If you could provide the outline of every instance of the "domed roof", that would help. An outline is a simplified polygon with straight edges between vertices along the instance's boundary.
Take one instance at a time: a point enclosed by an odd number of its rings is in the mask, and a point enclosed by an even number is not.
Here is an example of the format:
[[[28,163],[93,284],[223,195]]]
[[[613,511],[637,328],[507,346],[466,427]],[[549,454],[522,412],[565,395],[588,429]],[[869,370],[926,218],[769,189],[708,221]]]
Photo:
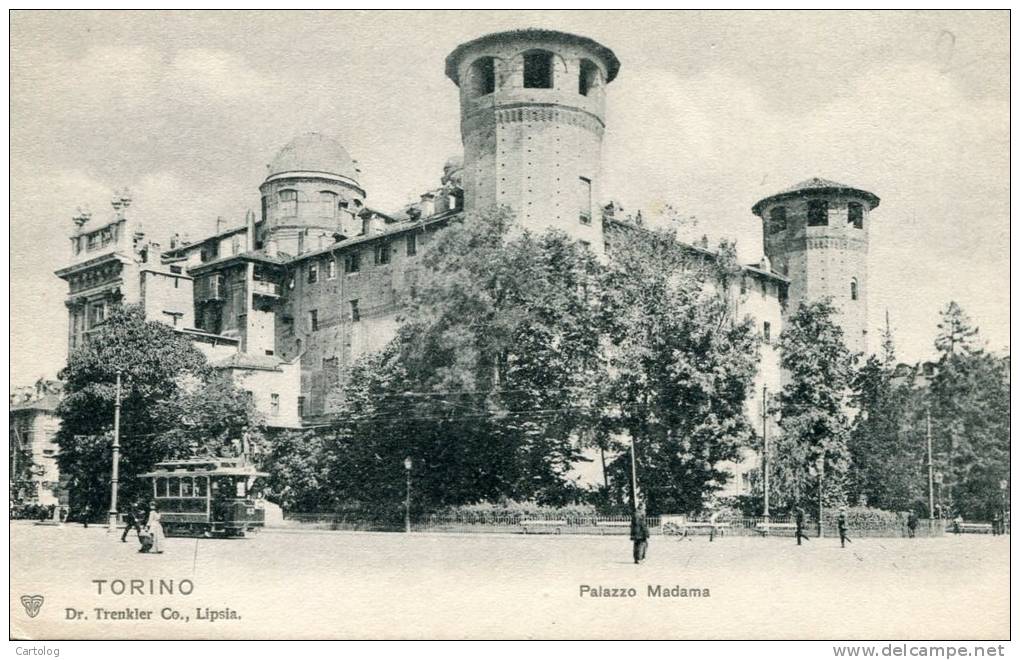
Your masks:
[[[267,179],[288,172],[312,172],[329,174],[347,178],[355,182],[358,180],[359,171],[355,162],[343,146],[333,138],[320,133],[310,132],[294,138],[279,151],[268,168]]]
[[[869,205],[869,209],[873,209],[879,205],[880,200],[878,196],[870,192],[851,186],[825,179],[815,177],[801,182],[758,201],[752,208],[752,212],[757,215],[761,214],[767,202],[776,201],[814,194],[824,193],[847,194],[857,195],[866,201]]]

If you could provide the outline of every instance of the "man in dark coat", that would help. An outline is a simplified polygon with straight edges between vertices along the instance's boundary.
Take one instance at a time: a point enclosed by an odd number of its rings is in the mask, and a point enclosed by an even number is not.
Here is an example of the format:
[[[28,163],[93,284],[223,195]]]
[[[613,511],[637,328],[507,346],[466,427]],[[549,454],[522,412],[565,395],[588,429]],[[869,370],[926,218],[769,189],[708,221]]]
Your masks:
[[[848,527],[847,522],[847,514],[846,507],[841,507],[841,508],[837,517],[837,524],[841,543],[841,547],[845,547],[845,543],[850,540],[847,534]]]
[[[124,515],[125,525],[121,540],[122,542],[126,542],[126,537],[132,528],[139,534],[141,533],[140,518],[137,508],[133,503],[128,508]]]
[[[645,559],[648,544],[649,532],[644,516],[641,512],[635,512],[632,516],[630,534],[630,538],[633,542],[633,553],[634,563],[638,564]]]
[[[802,507],[797,507],[795,510],[795,518],[796,528],[795,532],[797,545],[801,545],[801,539],[809,540],[809,537],[804,533],[805,517],[805,513]]]
[[[910,538],[914,538],[916,534],[916,530],[918,526],[919,520],[917,514],[913,511],[909,511],[907,520],[908,536]]]

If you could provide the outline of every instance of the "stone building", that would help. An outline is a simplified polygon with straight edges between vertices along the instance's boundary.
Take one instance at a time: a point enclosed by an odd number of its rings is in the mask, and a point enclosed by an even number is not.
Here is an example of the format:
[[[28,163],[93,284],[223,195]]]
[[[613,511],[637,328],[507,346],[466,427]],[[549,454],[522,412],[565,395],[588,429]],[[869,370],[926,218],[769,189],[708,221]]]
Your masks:
[[[150,318],[166,322],[193,339],[213,361],[249,390],[271,426],[294,427],[320,424],[334,412],[346,369],[361,355],[381,348],[396,334],[398,315],[419,271],[421,255],[451,218],[500,205],[512,208],[522,226],[537,232],[552,226],[583,242],[604,259],[612,232],[638,223],[603,205],[602,152],[608,86],[621,68],[613,51],[586,37],[548,30],[519,30],[484,36],[457,47],[446,59],[446,75],[459,87],[463,156],[449,159],[436,187],[421,194],[419,202],[388,213],[372,207],[356,162],[337,140],[314,132],[297,137],[277,152],[260,187],[262,209],[230,227],[218,220],[215,234],[194,242],[175,237],[164,252],[125,213],[130,201],[125,194],[114,201],[114,218],[95,228],[86,213],[75,217],[71,265],[56,273],[69,283],[69,348],[87,339],[113,301],[141,302]],[[765,260],[745,267],[729,294],[738,312],[755,318],[764,345],[755,391],[780,391],[781,375],[773,344],[782,330],[783,314],[800,300],[834,294],[843,306],[845,322],[864,347],[867,213],[879,203],[874,194],[814,179],[757,203],[753,211],[765,219]],[[748,451],[743,461],[728,467],[735,475],[724,494],[748,493],[750,472],[758,462],[754,451]],[[747,413],[761,425],[761,396],[750,400]],[[702,246],[687,246],[709,258],[714,256]],[[820,203],[825,201],[825,223],[818,223]]]
[[[56,505],[60,503],[61,487],[57,459],[59,449],[54,439],[60,425],[56,410],[62,390],[62,382],[41,379],[32,386],[12,388],[9,405],[9,431],[10,447],[9,464],[12,488],[10,493],[12,502],[27,504]]]

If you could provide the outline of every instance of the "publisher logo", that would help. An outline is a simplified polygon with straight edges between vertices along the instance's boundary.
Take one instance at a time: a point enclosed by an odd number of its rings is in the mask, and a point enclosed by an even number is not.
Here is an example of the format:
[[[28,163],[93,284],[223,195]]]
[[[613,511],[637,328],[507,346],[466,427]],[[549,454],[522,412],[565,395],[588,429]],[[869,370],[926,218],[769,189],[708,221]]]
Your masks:
[[[25,609],[25,610],[29,617],[33,618],[38,615],[44,601],[44,597],[40,595],[23,595],[21,598],[21,602]]]

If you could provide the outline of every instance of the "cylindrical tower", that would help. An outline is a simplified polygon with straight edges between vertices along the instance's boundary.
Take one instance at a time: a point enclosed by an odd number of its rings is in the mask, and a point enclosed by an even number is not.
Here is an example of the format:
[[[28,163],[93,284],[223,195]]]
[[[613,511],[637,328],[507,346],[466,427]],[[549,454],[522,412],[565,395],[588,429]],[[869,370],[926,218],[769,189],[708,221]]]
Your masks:
[[[356,235],[360,230],[357,214],[363,207],[365,192],[358,182],[359,171],[348,153],[336,140],[318,133],[308,133],[295,138],[280,150],[269,166],[266,180],[261,186],[263,223],[259,242],[272,251],[276,250],[294,255],[333,243],[335,234]]]
[[[867,353],[867,310],[868,278],[867,264],[870,212],[881,202],[874,193],[819,178],[812,178],[757,202],[751,210],[763,220],[764,251],[774,271],[781,273],[790,279],[787,310],[793,314],[801,302],[830,297],[839,310],[846,343],[851,351]]]
[[[522,227],[537,231],[553,226],[588,244],[596,251],[603,251],[601,219],[598,209],[605,102],[605,85],[615,78],[621,65],[612,51],[589,38],[551,30],[529,29],[490,34],[461,45],[446,58],[446,75],[460,87],[461,127],[464,155],[463,184],[467,211],[503,206],[513,208]]]

